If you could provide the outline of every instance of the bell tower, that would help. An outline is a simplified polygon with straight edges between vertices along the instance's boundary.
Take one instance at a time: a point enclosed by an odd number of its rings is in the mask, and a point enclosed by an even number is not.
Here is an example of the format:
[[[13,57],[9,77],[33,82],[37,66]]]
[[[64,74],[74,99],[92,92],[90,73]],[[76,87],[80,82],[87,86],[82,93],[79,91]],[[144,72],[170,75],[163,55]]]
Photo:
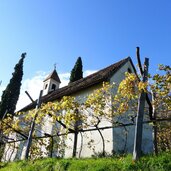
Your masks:
[[[57,89],[59,89],[59,86],[61,82],[57,73],[56,68],[56,66],[52,73],[50,73],[48,77],[42,82],[44,82],[43,89],[43,95],[46,95],[51,92]]]

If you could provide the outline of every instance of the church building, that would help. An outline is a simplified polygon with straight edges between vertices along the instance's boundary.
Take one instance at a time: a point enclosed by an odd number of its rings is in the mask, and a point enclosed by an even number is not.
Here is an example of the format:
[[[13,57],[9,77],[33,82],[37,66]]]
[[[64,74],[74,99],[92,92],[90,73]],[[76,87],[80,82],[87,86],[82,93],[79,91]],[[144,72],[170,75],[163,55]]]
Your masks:
[[[41,99],[42,103],[52,102],[60,100],[64,96],[72,96],[82,98],[93,92],[95,90],[101,87],[103,82],[108,82],[111,84],[115,83],[117,86],[125,77],[125,72],[131,72],[136,73],[136,71],[132,61],[130,57],[124,59],[98,71],[86,77],[71,83],[64,87],[59,88],[61,82],[56,70],[55,68],[52,73],[44,80],[43,91],[43,95]],[[134,138],[135,130],[135,125],[127,125],[129,126],[105,129],[101,131],[103,135],[105,142],[105,151],[107,154],[118,153],[133,153]],[[77,146],[76,157],[90,157],[93,155],[100,154],[102,151],[102,140],[97,130],[92,130],[94,131],[85,132],[81,134],[78,134],[78,141]],[[148,124],[143,124],[143,130],[142,149],[143,153],[149,153],[153,151],[153,132],[152,127]],[[64,149],[64,153],[62,157],[72,157],[73,148],[74,134],[69,134],[65,142],[66,146]],[[3,160],[10,160],[22,159],[22,155],[25,145],[20,144],[18,149],[15,153],[6,155]],[[53,131],[53,127],[47,122],[44,127],[45,132],[51,135]],[[20,111],[26,111],[36,108],[36,101],[26,106]],[[118,120],[121,119],[125,125],[130,123],[129,117],[127,112],[123,117],[118,117]],[[100,124],[103,126],[107,126],[112,127],[112,123],[105,121]],[[58,157],[58,151],[53,153],[53,157]],[[149,114],[147,113],[145,118],[149,118]],[[118,90],[114,89],[113,91],[115,92]],[[90,140],[91,142],[91,148],[90,145]],[[9,155],[11,158],[9,159]]]

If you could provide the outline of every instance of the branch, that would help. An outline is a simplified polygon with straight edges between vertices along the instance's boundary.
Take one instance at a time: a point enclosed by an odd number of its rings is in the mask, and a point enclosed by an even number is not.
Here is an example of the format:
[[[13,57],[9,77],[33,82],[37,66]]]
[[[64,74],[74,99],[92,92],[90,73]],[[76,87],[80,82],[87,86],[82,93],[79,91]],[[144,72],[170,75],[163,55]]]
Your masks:
[[[136,47],[136,57],[137,55],[138,66],[140,70],[141,76],[143,76],[143,71],[141,62],[140,57],[139,47]]]
[[[57,120],[58,123],[61,124],[66,130],[67,126],[65,124],[60,121]],[[75,132],[73,129],[69,128],[67,129],[71,132]]]
[[[4,123],[15,132],[27,139],[28,137],[24,134],[20,132],[20,131],[15,129],[10,125],[6,123],[3,121],[2,122]]]
[[[116,128],[128,126],[133,126],[136,124],[132,123],[128,123],[126,124],[120,123],[116,124],[118,125],[109,126],[101,127],[98,129],[102,130],[114,128]],[[154,120],[143,121],[143,124],[153,123],[155,122],[159,122],[166,121],[171,122],[171,117],[167,118],[163,118]],[[79,130],[79,132],[84,132],[93,131],[97,131],[97,130],[96,128],[92,128],[92,129]],[[74,132],[66,132],[68,133],[64,133],[52,135],[50,135],[54,137],[57,136],[61,136],[66,135]],[[11,141],[7,143],[12,143],[21,141],[25,141],[27,139],[22,138],[24,139],[15,140],[17,141]],[[47,138],[47,136],[43,136],[39,137],[35,137],[32,139],[36,139]]]

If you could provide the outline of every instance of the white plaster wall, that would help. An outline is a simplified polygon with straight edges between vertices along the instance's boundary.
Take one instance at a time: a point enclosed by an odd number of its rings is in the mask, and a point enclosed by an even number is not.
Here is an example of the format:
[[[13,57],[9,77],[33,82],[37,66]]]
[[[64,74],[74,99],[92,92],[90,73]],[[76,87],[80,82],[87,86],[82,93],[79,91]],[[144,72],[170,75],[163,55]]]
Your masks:
[[[77,157],[92,157],[90,156],[95,155],[99,153],[103,154],[102,153],[103,149],[103,143],[100,135],[98,131],[92,131],[84,133],[83,134],[83,142],[82,151],[81,148],[81,135],[79,135],[79,141],[77,153]],[[112,143],[113,145],[112,138],[112,129],[108,129],[104,130],[101,130],[101,134],[102,133],[105,140],[105,152],[111,154],[112,152]],[[81,150],[81,154],[79,155],[80,150]],[[90,141],[93,140],[93,142]]]
[[[126,126],[128,127],[123,128],[125,127],[114,128],[113,131],[113,151],[117,153],[127,152],[132,153],[133,151],[134,142],[135,130],[135,126]],[[143,129],[142,146],[142,150],[145,154],[146,153],[152,152],[153,148],[152,126],[151,126],[148,124],[144,124]],[[114,88],[112,92],[115,94],[116,93],[118,84],[125,78],[125,72],[127,72],[129,67],[133,72],[134,72],[133,68],[130,62],[127,62],[124,66],[117,71],[111,78],[110,81],[111,83],[115,82],[116,83],[116,87]],[[127,113],[122,116],[116,117],[115,119],[125,124],[130,123],[130,120],[128,119],[128,115],[133,113],[132,111],[128,111]],[[148,113],[146,113],[144,117],[144,121],[145,120],[149,119]]]
[[[103,149],[103,146],[101,137],[98,131],[91,131],[87,132],[81,133],[78,134],[77,151],[77,157],[90,157],[94,155],[96,154],[94,153],[102,153]],[[110,153],[111,155],[113,147],[112,136],[112,129],[110,128],[111,129],[101,130],[101,132],[105,140],[105,152]],[[65,148],[65,157],[72,157],[73,147],[74,134],[68,134],[66,142],[67,148]]]
[[[24,142],[23,143],[23,149],[22,147],[21,158],[20,156],[21,160],[23,160],[25,155],[26,149],[26,145],[27,141],[26,141]]]
[[[4,153],[2,158],[1,161],[12,161],[16,159],[18,148],[17,148],[20,144],[20,142],[16,142],[14,143],[10,143],[5,145]],[[11,135],[10,133],[9,138],[16,140],[16,134],[14,133],[12,134]]]
[[[52,132],[52,128],[53,128],[52,124],[53,124],[52,122],[52,118],[48,115],[47,114],[43,120],[43,121],[41,129],[42,131],[41,136],[44,136],[46,134],[44,133],[51,134]]]
[[[83,133],[82,134],[84,138],[82,140],[81,136],[82,137],[80,133],[78,134],[77,151],[77,157],[90,157],[96,153],[101,153],[103,148],[102,147],[102,140],[98,131],[92,131]],[[112,129],[108,129],[106,130],[102,130],[102,133],[105,139],[105,150],[107,153],[111,153],[113,149]],[[102,86],[102,84],[101,84],[94,86],[85,90],[78,92],[80,93],[74,94],[74,95],[79,102],[81,103],[85,101],[86,97],[94,91]],[[73,134],[69,134],[68,137],[65,142],[68,147],[66,148],[65,149],[65,157],[72,157],[73,145],[74,140],[74,136]],[[109,122],[104,120],[99,124],[99,127],[111,126],[113,125]],[[92,140],[93,138],[93,142],[92,143],[88,143]],[[86,129],[94,128],[95,127],[90,127]],[[80,152],[81,149],[81,154]],[[91,145],[91,149],[90,147]]]
[[[113,142],[114,153],[131,153],[133,152],[134,142],[135,130],[135,126],[128,126],[124,128],[126,128],[126,131],[123,127],[115,128],[113,130],[113,138],[114,138]],[[153,133],[152,127],[148,124],[144,124],[143,127],[142,148],[142,152],[146,154],[147,153],[151,153],[153,150],[152,131]]]
[[[1,160],[4,161],[12,161],[17,160],[21,158],[21,155],[23,152],[24,141],[17,141],[19,142],[11,143],[7,143],[5,146],[4,152],[3,156]],[[15,133],[13,133],[9,135],[10,140],[8,141],[15,141],[19,139],[22,139],[23,137]],[[19,116],[19,119],[18,117],[14,117],[15,120],[20,119],[22,120],[22,117],[24,117],[24,114],[23,116]]]

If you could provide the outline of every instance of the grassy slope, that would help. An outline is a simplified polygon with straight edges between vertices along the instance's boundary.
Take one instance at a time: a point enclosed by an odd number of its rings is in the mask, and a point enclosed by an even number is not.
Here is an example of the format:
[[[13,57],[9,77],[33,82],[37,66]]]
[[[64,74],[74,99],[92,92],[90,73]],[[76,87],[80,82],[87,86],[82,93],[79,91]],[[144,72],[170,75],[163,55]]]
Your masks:
[[[144,171],[148,170],[153,171],[159,171],[157,170],[164,171],[170,171],[171,169],[171,153],[164,153],[157,156],[146,156],[142,157],[140,161],[136,163],[132,162],[132,157],[133,156],[129,155],[125,157],[103,158],[93,159],[62,159],[48,158],[39,160],[31,161],[22,161],[7,163],[1,163],[0,166],[0,171],[115,171],[119,170],[119,171],[123,170],[127,171],[140,170]]]

